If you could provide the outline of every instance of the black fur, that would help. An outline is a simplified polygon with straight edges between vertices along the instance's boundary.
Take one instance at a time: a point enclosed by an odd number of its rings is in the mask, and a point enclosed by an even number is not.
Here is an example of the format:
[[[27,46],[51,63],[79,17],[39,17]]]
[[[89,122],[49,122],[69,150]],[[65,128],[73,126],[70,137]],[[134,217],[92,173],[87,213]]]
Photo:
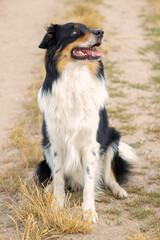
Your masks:
[[[46,148],[50,146],[50,143],[47,132],[45,119],[43,117],[42,131],[42,137],[43,135],[42,144],[43,148]]]
[[[121,158],[118,154],[118,152],[117,152],[114,157],[112,161],[112,167],[114,174],[115,177],[118,183],[121,184],[126,183],[128,181],[128,177],[131,173],[131,171],[130,171],[132,166],[128,162]]]
[[[55,60],[54,61],[53,56],[52,52],[51,52],[47,54],[46,57],[46,71],[47,69],[46,73],[47,72],[43,86],[42,91],[42,92],[46,91],[46,92],[50,91],[51,93],[52,87],[52,83],[57,80],[57,79],[59,76],[59,74],[56,67]]]
[[[118,132],[113,128],[109,127],[108,116],[107,117],[107,112],[105,108],[104,108],[100,110],[99,115],[100,118],[99,125],[97,133],[97,142],[101,144],[100,145],[102,152],[106,152],[106,151],[108,147],[109,146],[114,143],[118,148],[119,139],[120,141],[120,136],[119,132]]]
[[[46,186],[48,183],[48,182],[52,180],[51,174],[51,170],[47,163],[45,159],[41,162],[40,162],[37,168],[36,173],[36,183],[39,185],[46,187]]]
[[[98,60],[99,66],[97,76],[99,79],[104,79],[105,80],[104,70],[103,63],[101,60],[99,62]]]
[[[43,185],[45,187],[51,179],[51,170],[49,166],[46,161],[45,157],[44,155],[44,159],[38,166],[36,171],[36,175],[38,178],[38,182],[36,178],[37,185],[38,184],[42,186]],[[48,148],[50,145],[50,143],[47,132],[45,120],[43,118],[42,130],[42,134],[43,138],[42,139],[42,143],[43,149]]]

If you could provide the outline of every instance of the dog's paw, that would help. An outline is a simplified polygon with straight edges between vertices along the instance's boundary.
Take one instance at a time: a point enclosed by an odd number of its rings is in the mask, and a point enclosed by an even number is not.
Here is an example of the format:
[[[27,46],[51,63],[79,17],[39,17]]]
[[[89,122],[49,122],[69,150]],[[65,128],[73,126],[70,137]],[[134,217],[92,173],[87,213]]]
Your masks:
[[[84,220],[88,219],[89,217],[89,221],[93,223],[96,223],[98,220],[98,215],[96,211],[94,210],[89,209],[89,210],[84,212],[83,215]]]
[[[53,193],[53,184],[51,182],[49,185],[45,187],[44,192],[45,194],[49,193]]]
[[[122,188],[120,186],[117,188],[113,188],[112,191],[113,195],[117,198],[126,198],[128,195],[126,191]]]
[[[96,211],[95,210],[92,216],[92,223],[96,223],[98,220],[98,215]]]
[[[109,187],[109,188],[113,194],[115,198],[126,198],[128,195],[126,191],[116,182],[115,181],[111,181],[108,187]]]
[[[60,211],[61,208],[58,202],[56,201],[58,200],[53,199],[52,203],[51,204],[51,208],[53,213],[57,213],[56,212]]]
[[[57,195],[54,195],[53,198],[51,205],[52,211],[55,212],[61,210],[59,209],[63,209],[65,202],[65,194],[62,194],[61,196],[57,198]]]

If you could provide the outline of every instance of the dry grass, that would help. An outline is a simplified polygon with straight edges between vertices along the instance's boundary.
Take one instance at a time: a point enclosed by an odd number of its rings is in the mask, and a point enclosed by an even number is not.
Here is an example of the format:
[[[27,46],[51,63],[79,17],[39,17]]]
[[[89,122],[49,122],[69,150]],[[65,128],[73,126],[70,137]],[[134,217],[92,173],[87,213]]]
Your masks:
[[[105,214],[110,215],[111,214],[112,215],[116,215],[117,217],[121,215],[122,212],[123,211],[115,208],[110,208],[112,209],[107,209],[105,212]]]
[[[160,138],[160,125],[157,123],[153,123],[153,124],[148,126],[145,130],[147,134],[149,134],[154,135],[150,138],[153,140],[157,140],[155,139],[159,140]]]
[[[76,204],[71,199],[71,195],[67,194],[66,198],[65,207],[62,209],[60,209],[56,198],[53,198],[53,194],[49,193],[44,194],[43,190],[38,188],[36,184],[32,181],[28,183],[19,179],[20,183],[20,192],[18,197],[14,201],[10,195],[8,202],[2,203],[5,206],[13,213],[8,217],[15,223],[15,233],[16,239],[38,239],[36,240],[45,239],[49,239],[54,238],[59,236],[63,233],[78,233],[76,232],[85,233],[89,233],[91,230],[91,214],[90,212],[84,221],[83,216],[82,209],[80,203]]]
[[[131,125],[123,125],[121,128],[120,126],[120,131],[124,137],[125,134],[126,135],[135,133],[137,131],[138,127],[137,125],[133,125],[129,124]]]
[[[19,162],[25,167],[31,167],[35,165],[42,157],[42,154],[40,141],[39,134],[37,137],[36,132],[36,125],[34,129],[32,128],[35,126],[32,126],[31,121],[27,121],[27,115],[25,119],[20,118],[18,122],[15,126],[9,137],[9,144],[11,148],[15,148],[19,151],[16,158],[18,158]],[[27,114],[31,119],[32,117],[33,116]]]
[[[0,176],[0,192],[4,192],[3,191],[7,193],[10,192],[10,194],[12,194],[16,192],[19,188],[21,183],[20,184],[19,178],[22,177],[20,178],[25,178],[26,176],[26,172],[24,168],[19,165],[17,166],[15,166],[6,170],[3,175]]]
[[[128,240],[159,240],[160,238],[160,227],[158,223],[157,224],[156,228],[149,232],[145,233],[140,232],[140,230],[137,231],[137,233],[131,234],[133,235],[129,234],[128,235]]]
[[[73,5],[73,9],[68,11],[66,15],[66,19],[70,21],[81,22],[87,26],[88,28],[95,29],[99,28],[102,26],[103,18],[100,14],[98,10],[97,9],[97,5],[93,4],[92,1],[87,1],[87,4],[84,0],[78,3],[72,3]]]
[[[149,216],[154,214],[154,212],[152,210],[141,207],[137,207],[132,209],[132,214],[135,218],[139,219],[143,219],[148,217]]]

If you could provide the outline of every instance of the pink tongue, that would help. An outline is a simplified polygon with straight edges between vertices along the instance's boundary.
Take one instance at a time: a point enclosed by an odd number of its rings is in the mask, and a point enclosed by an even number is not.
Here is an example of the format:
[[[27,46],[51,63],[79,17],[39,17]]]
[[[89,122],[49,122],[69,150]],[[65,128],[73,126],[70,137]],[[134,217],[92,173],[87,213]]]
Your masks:
[[[82,50],[83,53],[86,53],[90,56],[102,56],[102,53],[100,51],[92,50]]]

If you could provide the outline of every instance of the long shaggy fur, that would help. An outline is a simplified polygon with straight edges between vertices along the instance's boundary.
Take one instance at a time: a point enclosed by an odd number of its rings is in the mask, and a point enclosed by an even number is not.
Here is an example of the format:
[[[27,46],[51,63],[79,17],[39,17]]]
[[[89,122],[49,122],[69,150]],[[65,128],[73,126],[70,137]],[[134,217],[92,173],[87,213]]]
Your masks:
[[[46,73],[46,77],[38,95],[38,100],[39,106],[43,114],[43,123],[42,132],[43,138],[42,143],[44,155],[44,159],[39,165],[36,173],[39,179],[41,185],[53,176],[54,195],[56,195],[61,207],[64,205],[65,195],[65,189],[71,188],[84,189],[83,194],[83,206],[84,212],[90,208],[93,213],[93,222],[97,217],[94,205],[94,190],[101,191],[101,186],[108,187],[116,197],[126,197],[128,193],[118,184],[125,181],[130,171],[130,165],[132,161],[136,160],[136,156],[131,147],[121,141],[119,132],[109,126],[107,112],[105,107],[108,100],[108,96],[103,68],[103,64],[101,60],[101,53],[96,50],[94,46],[98,46],[102,43],[103,34],[103,30],[89,30],[85,25],[77,23],[70,23],[63,25],[51,25],[48,29],[39,47],[47,49],[45,59]]]

